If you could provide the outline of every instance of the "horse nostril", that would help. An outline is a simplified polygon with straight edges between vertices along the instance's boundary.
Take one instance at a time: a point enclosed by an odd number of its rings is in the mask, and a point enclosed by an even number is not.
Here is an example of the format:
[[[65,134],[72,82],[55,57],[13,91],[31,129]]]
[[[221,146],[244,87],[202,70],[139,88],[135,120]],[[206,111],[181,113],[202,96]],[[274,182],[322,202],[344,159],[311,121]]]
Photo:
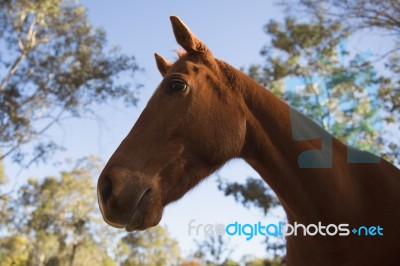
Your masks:
[[[109,209],[109,200],[112,194],[113,186],[113,185],[109,176],[110,175],[106,175],[104,178],[101,193],[103,200],[106,204],[106,205]]]

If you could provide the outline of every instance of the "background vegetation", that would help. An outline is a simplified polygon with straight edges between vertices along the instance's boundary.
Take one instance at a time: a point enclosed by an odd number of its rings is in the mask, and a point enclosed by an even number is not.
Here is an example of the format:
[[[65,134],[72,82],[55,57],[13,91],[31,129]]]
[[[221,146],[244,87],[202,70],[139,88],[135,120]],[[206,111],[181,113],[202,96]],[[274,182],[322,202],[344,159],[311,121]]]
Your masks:
[[[122,99],[131,105],[137,102],[137,85],[121,83],[119,77],[127,74],[133,78],[140,69],[133,56],[122,54],[117,48],[108,50],[106,34],[103,30],[92,26],[83,7],[75,1],[49,0],[34,1],[16,0],[0,0],[0,142],[0,265],[220,265],[285,265],[284,243],[266,241],[266,251],[273,251],[274,257],[258,258],[248,257],[237,263],[229,258],[234,250],[224,237],[211,237],[197,243],[198,250],[187,258],[182,258],[178,242],[170,237],[167,229],[159,226],[141,233],[132,234],[111,232],[104,223],[97,209],[94,178],[101,167],[99,159],[89,156],[78,161],[54,176],[32,178],[11,193],[2,193],[2,184],[8,183],[4,171],[4,159],[9,158],[22,167],[29,167],[33,162],[51,163],[50,155],[65,148],[45,134],[48,129],[70,117],[79,118],[93,115],[92,106]],[[264,63],[242,69],[261,84],[315,120],[335,136],[349,144],[379,154],[398,165],[400,161],[398,136],[385,131],[390,128],[398,131],[400,114],[400,3],[396,0],[377,1],[349,0],[290,0],[280,2],[288,15],[283,21],[266,21],[264,31],[271,41],[260,49]],[[261,210],[265,215],[280,203],[262,180],[249,177],[244,184],[230,183],[222,178],[218,180],[218,187],[227,196],[231,196],[247,208],[252,206]],[[369,32],[390,35],[396,40],[389,50],[379,55],[357,54],[347,50],[346,39]],[[302,84],[295,90],[286,89],[284,81]]]

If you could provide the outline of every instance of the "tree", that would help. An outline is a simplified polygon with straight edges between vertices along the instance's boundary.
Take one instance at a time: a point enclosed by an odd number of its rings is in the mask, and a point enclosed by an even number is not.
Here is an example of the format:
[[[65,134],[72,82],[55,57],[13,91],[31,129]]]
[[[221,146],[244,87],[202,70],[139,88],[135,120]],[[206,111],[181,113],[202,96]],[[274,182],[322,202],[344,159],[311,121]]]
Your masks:
[[[398,52],[391,55],[386,65],[389,70],[391,74],[386,75],[382,75],[379,79],[380,83],[379,91],[378,91],[380,99],[383,101],[383,107],[386,112],[385,119],[387,124],[390,125],[390,124],[395,125],[396,129],[394,130],[400,130],[400,53]],[[385,140],[386,152],[387,156],[394,162],[400,165],[400,149],[399,138],[398,134],[386,134],[392,138]]]
[[[91,112],[93,103],[103,103],[112,99],[124,99],[126,103],[132,104],[136,103],[135,91],[131,89],[129,84],[116,81],[124,74],[137,72],[138,68],[134,58],[120,53],[117,48],[106,51],[106,35],[102,29],[93,27],[88,20],[85,9],[74,0],[0,0],[1,7],[0,12],[0,75],[0,148],[3,152],[0,156],[0,161],[6,157],[12,155],[15,162],[29,164],[34,161],[45,158],[45,155],[61,147],[44,136],[44,132],[63,119],[69,117],[78,117]],[[23,144],[32,144],[33,150],[29,155],[22,148]]]
[[[178,265],[181,257],[179,247],[177,241],[169,237],[167,229],[160,226],[156,226],[144,231],[128,234],[122,238],[118,245],[117,255],[123,259],[121,265],[126,266],[154,265],[155,266],[174,265]]]
[[[197,246],[197,250],[195,256],[203,261],[205,265],[214,266],[220,266],[237,265],[239,264],[229,259],[230,255],[232,254],[234,250],[229,244],[226,238],[222,235],[212,235],[205,238],[202,242],[195,241]]]
[[[262,210],[265,215],[267,214],[270,209],[274,207],[279,206],[279,202],[274,194],[269,187],[266,186],[264,181],[260,179],[252,178],[247,178],[245,184],[236,183],[236,182],[230,184],[227,180],[223,180],[219,177],[217,181],[218,183],[218,189],[224,192],[225,196],[233,196],[236,201],[242,203],[246,208],[253,206]]]
[[[92,172],[96,166],[96,161],[92,159],[83,160],[70,171],[61,172],[60,177],[48,177],[40,182],[34,179],[30,179],[27,184],[19,188],[14,198],[7,201],[6,207],[7,215],[2,234],[0,238],[0,245],[1,266],[10,265],[104,265],[115,265],[107,254],[107,248],[101,241],[101,236],[105,234],[112,235],[109,231],[102,229],[103,223],[98,214],[95,190],[95,186]]]
[[[294,6],[296,10],[303,10],[309,13],[310,11],[315,14],[322,14],[327,17],[334,20],[344,22],[353,30],[371,29],[375,28],[389,32],[400,34],[400,4],[398,0],[385,0],[381,1],[377,0],[372,0],[368,1],[362,0],[318,0],[287,0],[283,3],[286,3],[286,7],[293,9]]]
[[[400,2],[397,0],[385,0],[381,1],[377,0],[368,1],[362,0],[324,0],[320,1],[314,0],[283,0],[282,2],[286,8],[294,14],[303,14],[326,17],[329,21],[343,24],[353,36],[355,33],[368,34],[374,33],[383,36],[388,39],[389,35],[393,41],[392,47],[385,52],[375,55],[374,63],[383,62],[387,72],[380,73],[378,79],[379,83],[378,96],[382,103],[384,112],[382,114],[386,124],[400,129],[400,80],[399,76],[400,62]],[[384,143],[386,156],[392,161],[400,165],[399,142],[399,137],[392,134],[386,134]]]
[[[13,265],[18,266],[23,266],[28,264],[29,260],[29,246],[28,241],[25,237],[21,236],[12,236],[0,239],[0,266],[9,266]]]
[[[259,258],[254,258],[254,259],[245,263],[245,266],[282,266],[287,264],[278,258],[273,259]]]

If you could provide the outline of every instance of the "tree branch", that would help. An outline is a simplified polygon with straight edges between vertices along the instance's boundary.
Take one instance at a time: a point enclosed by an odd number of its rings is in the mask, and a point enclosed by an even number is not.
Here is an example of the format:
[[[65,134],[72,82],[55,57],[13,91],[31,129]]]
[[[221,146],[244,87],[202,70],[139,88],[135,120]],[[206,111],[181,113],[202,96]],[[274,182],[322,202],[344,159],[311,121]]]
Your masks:
[[[59,114],[55,117],[45,126],[40,130],[31,135],[28,140],[22,141],[19,142],[7,151],[0,156],[0,161],[2,160],[11,154],[15,151],[22,145],[34,139],[38,136],[42,135],[45,132],[53,125],[58,122],[59,122],[60,119],[65,110],[61,110]],[[27,166],[31,165],[34,161],[38,159],[38,157],[34,157],[27,165]]]
[[[9,72],[7,74],[3,79],[1,83],[0,84],[0,92],[2,92],[10,79],[15,73],[17,70],[22,61],[26,58],[26,54],[25,53],[21,53],[20,55],[15,61]]]
[[[18,69],[19,66],[29,53],[33,50],[40,44],[45,43],[49,41],[49,37],[47,36],[41,39],[36,40],[36,36],[37,32],[34,29],[36,22],[36,18],[33,18],[31,23],[29,27],[28,33],[26,35],[26,41],[25,45],[21,39],[22,38],[18,38],[18,45],[21,51],[21,54],[17,57],[8,73],[7,74],[3,79],[0,84],[0,92],[3,91],[8,82]]]

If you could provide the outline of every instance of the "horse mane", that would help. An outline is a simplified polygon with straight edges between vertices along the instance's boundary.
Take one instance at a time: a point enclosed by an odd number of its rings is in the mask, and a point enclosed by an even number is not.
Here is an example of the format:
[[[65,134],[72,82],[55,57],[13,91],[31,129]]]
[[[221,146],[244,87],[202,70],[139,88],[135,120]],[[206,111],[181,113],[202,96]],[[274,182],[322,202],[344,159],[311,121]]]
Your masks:
[[[221,60],[216,59],[217,64],[221,72],[226,78],[230,87],[236,89],[240,89],[240,85],[239,80],[237,73],[237,70],[231,66],[227,63]]]
[[[180,59],[184,58],[187,54],[187,52],[183,49],[176,49],[175,51],[178,56],[179,60]]]
[[[218,67],[221,72],[226,78],[228,82],[233,88],[237,88],[239,83],[238,84],[238,79],[237,70],[235,69],[227,63],[221,60],[217,59],[215,59],[216,62]],[[186,57],[188,54],[184,49],[176,49],[175,51],[178,57],[178,59],[182,59]]]

